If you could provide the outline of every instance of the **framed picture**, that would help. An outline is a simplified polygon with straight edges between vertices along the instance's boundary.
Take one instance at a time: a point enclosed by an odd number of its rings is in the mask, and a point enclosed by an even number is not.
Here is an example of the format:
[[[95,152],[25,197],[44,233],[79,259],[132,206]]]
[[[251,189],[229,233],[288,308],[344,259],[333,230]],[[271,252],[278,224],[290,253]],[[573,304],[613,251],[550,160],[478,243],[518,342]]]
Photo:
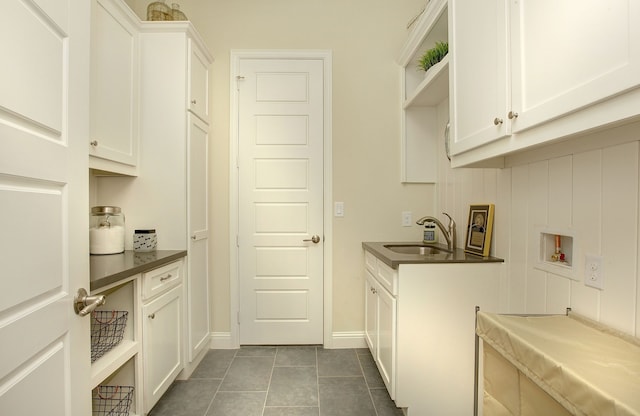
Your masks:
[[[489,255],[493,223],[494,211],[494,204],[486,204],[482,205],[470,205],[465,245],[465,252],[485,257]]]

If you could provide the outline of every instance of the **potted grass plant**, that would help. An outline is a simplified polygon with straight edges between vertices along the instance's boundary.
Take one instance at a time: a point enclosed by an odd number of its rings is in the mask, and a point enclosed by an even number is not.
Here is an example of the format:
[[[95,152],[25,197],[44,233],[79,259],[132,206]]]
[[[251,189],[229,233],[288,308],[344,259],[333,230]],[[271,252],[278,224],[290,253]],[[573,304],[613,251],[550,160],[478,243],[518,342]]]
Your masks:
[[[428,50],[422,55],[418,61],[418,69],[426,72],[430,68],[435,65],[439,62],[447,55],[448,51],[448,42],[436,42],[434,47]]]

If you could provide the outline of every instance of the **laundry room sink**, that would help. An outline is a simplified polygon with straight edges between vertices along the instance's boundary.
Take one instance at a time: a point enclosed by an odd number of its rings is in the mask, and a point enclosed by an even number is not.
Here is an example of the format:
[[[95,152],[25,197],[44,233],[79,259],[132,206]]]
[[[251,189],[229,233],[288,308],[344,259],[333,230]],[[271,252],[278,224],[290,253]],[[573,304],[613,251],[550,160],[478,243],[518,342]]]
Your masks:
[[[425,255],[448,254],[452,253],[449,250],[435,247],[429,245],[421,244],[388,244],[383,246],[396,253],[403,254]]]

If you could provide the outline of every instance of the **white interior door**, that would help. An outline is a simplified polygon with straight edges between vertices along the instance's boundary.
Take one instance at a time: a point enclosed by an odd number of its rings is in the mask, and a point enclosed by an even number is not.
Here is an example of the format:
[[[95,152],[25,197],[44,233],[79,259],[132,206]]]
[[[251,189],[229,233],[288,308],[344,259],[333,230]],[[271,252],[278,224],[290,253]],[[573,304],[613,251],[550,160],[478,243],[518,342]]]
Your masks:
[[[0,286],[0,415],[23,415],[84,416],[91,413],[90,386],[89,319],[77,316],[73,311],[73,298],[77,288],[89,285],[88,224],[88,159],[86,145],[89,129],[88,101],[89,71],[89,2],[71,2],[63,0],[5,0],[0,15],[0,49],[4,58],[0,70],[0,183],[0,262],[2,273]]]
[[[238,266],[239,278],[240,344],[321,344],[323,340],[323,115],[323,60],[317,59],[241,59],[239,66],[238,97],[239,183]]]

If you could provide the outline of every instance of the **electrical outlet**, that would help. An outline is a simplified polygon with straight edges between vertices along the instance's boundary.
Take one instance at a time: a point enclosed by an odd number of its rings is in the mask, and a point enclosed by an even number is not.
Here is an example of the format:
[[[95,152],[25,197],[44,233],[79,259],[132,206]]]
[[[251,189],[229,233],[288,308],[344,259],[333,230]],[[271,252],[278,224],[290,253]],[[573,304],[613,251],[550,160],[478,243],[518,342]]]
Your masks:
[[[584,279],[585,285],[596,288],[602,290],[604,289],[604,281],[603,260],[601,256],[591,255],[586,255],[585,266],[585,274]]]
[[[403,211],[402,214],[402,226],[405,227],[411,227],[413,222],[412,217],[412,212],[410,211]]]

